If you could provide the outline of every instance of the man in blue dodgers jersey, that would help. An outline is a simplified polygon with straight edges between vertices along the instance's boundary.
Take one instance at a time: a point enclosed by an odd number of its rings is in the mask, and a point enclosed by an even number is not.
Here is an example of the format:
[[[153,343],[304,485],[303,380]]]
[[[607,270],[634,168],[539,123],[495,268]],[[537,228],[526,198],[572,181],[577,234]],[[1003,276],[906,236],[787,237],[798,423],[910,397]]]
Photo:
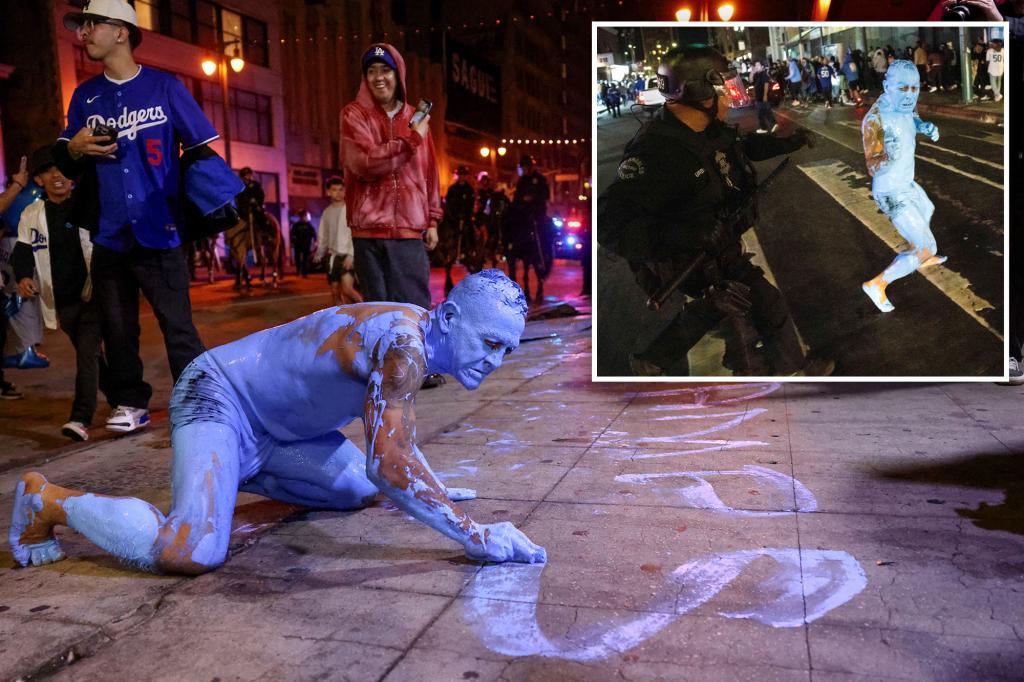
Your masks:
[[[149,423],[148,404],[153,389],[143,379],[143,368],[139,353],[139,289],[152,306],[163,333],[173,380],[205,349],[192,322],[188,272],[179,234],[182,212],[179,197],[179,144],[188,151],[219,137],[190,93],[174,76],[135,63],[132,52],[142,39],[134,9],[123,0],[90,0],[81,12],[65,14],[64,27],[76,31],[90,59],[103,62],[104,72],[79,85],[73,94],[68,111],[68,126],[53,149],[60,168],[70,177],[80,176],[94,164],[99,196],[99,217],[95,234],[92,271],[94,290],[103,314],[104,343],[111,370],[110,400],[117,405],[106,425],[111,430],[132,431]],[[115,129],[116,140],[93,134],[98,123]]]

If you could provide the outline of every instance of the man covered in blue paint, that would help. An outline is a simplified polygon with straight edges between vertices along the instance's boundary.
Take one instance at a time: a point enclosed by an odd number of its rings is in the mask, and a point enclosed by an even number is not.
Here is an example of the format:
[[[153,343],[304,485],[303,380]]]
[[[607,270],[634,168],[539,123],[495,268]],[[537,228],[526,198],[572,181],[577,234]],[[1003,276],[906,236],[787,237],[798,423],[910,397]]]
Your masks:
[[[546,552],[510,523],[478,524],[452,501],[476,496],[473,491],[444,488],[415,443],[415,400],[426,373],[450,373],[467,389],[473,390],[518,346],[528,308],[522,290],[498,270],[487,270],[467,277],[453,289],[448,300],[430,311],[410,304],[368,303],[329,308],[205,352],[188,366],[174,387],[170,405],[172,461],[172,506],[166,516],[148,502],[135,498],[103,496],[55,486],[35,471],[24,475],[17,485],[9,540],[14,557],[21,565],[50,563],[64,557],[54,535],[54,526],[66,525],[128,563],[154,572],[201,574],[225,562],[237,492],[241,490],[318,509],[351,510],[366,506],[381,491],[402,510],[464,546],[468,558],[485,561],[545,562]],[[362,416],[367,446],[366,455],[337,430]]]
[[[936,142],[940,137],[937,126],[920,118],[916,110],[920,87],[920,76],[914,64],[906,60],[896,60],[889,66],[884,81],[884,91],[862,121],[863,146],[868,170],[872,177],[872,194],[876,202],[911,248],[899,253],[885,270],[874,278],[863,283],[862,288],[879,310],[884,313],[895,309],[887,297],[886,289],[889,284],[919,269],[944,263],[947,258],[937,255],[936,241],[929,225],[935,208],[920,185],[914,181],[916,137],[919,133]]]

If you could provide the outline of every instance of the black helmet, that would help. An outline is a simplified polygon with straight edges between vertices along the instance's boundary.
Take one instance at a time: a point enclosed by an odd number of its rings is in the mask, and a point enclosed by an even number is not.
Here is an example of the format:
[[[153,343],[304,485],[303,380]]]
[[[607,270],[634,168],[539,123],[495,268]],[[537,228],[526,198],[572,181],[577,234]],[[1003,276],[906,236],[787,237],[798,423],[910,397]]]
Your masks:
[[[243,177],[247,175],[252,175],[254,170],[250,167],[247,166],[242,168],[239,172],[239,176]]]
[[[717,96],[715,88],[724,85],[726,78],[731,77],[729,63],[718,51],[710,47],[678,47],[670,50],[662,59],[657,71],[658,89],[667,101],[695,105]]]
[[[456,174],[460,176],[465,176],[469,174],[469,170],[468,166],[464,165],[459,165],[456,169]]]
[[[528,154],[522,156],[519,164],[520,166],[535,165],[535,161],[533,156]]]

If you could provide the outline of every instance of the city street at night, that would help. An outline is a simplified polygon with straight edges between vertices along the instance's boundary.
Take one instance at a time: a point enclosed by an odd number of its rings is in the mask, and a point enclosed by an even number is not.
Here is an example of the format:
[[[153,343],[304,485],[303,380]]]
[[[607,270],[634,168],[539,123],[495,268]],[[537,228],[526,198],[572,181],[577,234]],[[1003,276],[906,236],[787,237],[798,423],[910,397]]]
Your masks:
[[[420,394],[417,409],[420,447],[445,484],[476,488],[479,498],[461,504],[478,521],[511,520],[548,551],[547,565],[478,564],[465,559],[461,547],[398,511],[383,497],[359,512],[309,511],[244,493],[238,499],[227,565],[200,578],[156,577],[121,564],[68,529],[59,530],[67,560],[43,567],[15,568],[10,552],[0,549],[0,679],[120,679],[581,680],[726,680],[1011,679],[1024,653],[1024,604],[1020,590],[1024,545],[1022,389],[988,384],[591,384],[590,322],[576,264],[561,261],[549,281],[547,305],[533,307],[540,315],[567,301],[581,314],[529,321],[520,348],[474,393],[452,383]],[[135,434],[61,447],[35,427],[66,402],[64,393],[46,387],[63,368],[17,372],[28,398],[6,405],[0,421],[0,508],[8,509],[20,473],[37,467],[55,482],[104,494],[141,496],[166,511],[170,500],[166,362],[152,318],[144,315],[144,359],[156,388],[154,424]],[[325,305],[319,279],[285,279],[283,291],[233,295],[228,282],[192,287],[207,344],[219,343]],[[344,431],[363,444],[359,420]]]
[[[859,124],[874,98],[870,94],[864,106],[825,108],[824,104],[778,108],[779,136],[789,135],[799,125],[816,132],[820,143],[791,154],[789,164],[760,199],[760,221],[743,239],[747,249],[785,296],[804,344],[818,357],[834,359],[836,376],[991,376],[1003,373],[1004,141],[1002,125],[963,117],[986,113],[982,106],[953,117],[922,109],[921,116],[939,126],[940,141],[918,140],[917,180],[937,207],[931,225],[941,254],[949,257],[945,265],[895,283],[887,292],[897,311],[882,316],[861,290],[861,283],[885,267],[905,243],[871,198]],[[596,278],[598,290],[598,374],[608,376],[629,375],[628,354],[644,344],[678,311],[678,305],[655,314],[645,309],[643,295],[625,264],[599,250]],[[613,178],[624,148],[641,124],[631,115],[615,119],[603,115],[598,122],[597,193]],[[690,353],[695,375],[722,374],[720,346],[705,341],[706,355],[699,347]],[[746,134],[756,134],[757,118],[752,107],[729,110],[729,122]],[[762,180],[786,157],[778,157],[755,164]]]

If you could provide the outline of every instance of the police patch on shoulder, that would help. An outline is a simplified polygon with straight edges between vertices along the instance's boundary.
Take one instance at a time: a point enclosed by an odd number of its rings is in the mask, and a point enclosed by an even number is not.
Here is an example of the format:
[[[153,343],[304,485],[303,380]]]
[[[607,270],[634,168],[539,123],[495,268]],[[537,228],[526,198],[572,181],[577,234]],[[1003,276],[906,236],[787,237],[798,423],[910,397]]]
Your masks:
[[[637,157],[629,157],[621,162],[618,168],[618,177],[624,180],[630,180],[643,175],[646,171],[642,160]]]

